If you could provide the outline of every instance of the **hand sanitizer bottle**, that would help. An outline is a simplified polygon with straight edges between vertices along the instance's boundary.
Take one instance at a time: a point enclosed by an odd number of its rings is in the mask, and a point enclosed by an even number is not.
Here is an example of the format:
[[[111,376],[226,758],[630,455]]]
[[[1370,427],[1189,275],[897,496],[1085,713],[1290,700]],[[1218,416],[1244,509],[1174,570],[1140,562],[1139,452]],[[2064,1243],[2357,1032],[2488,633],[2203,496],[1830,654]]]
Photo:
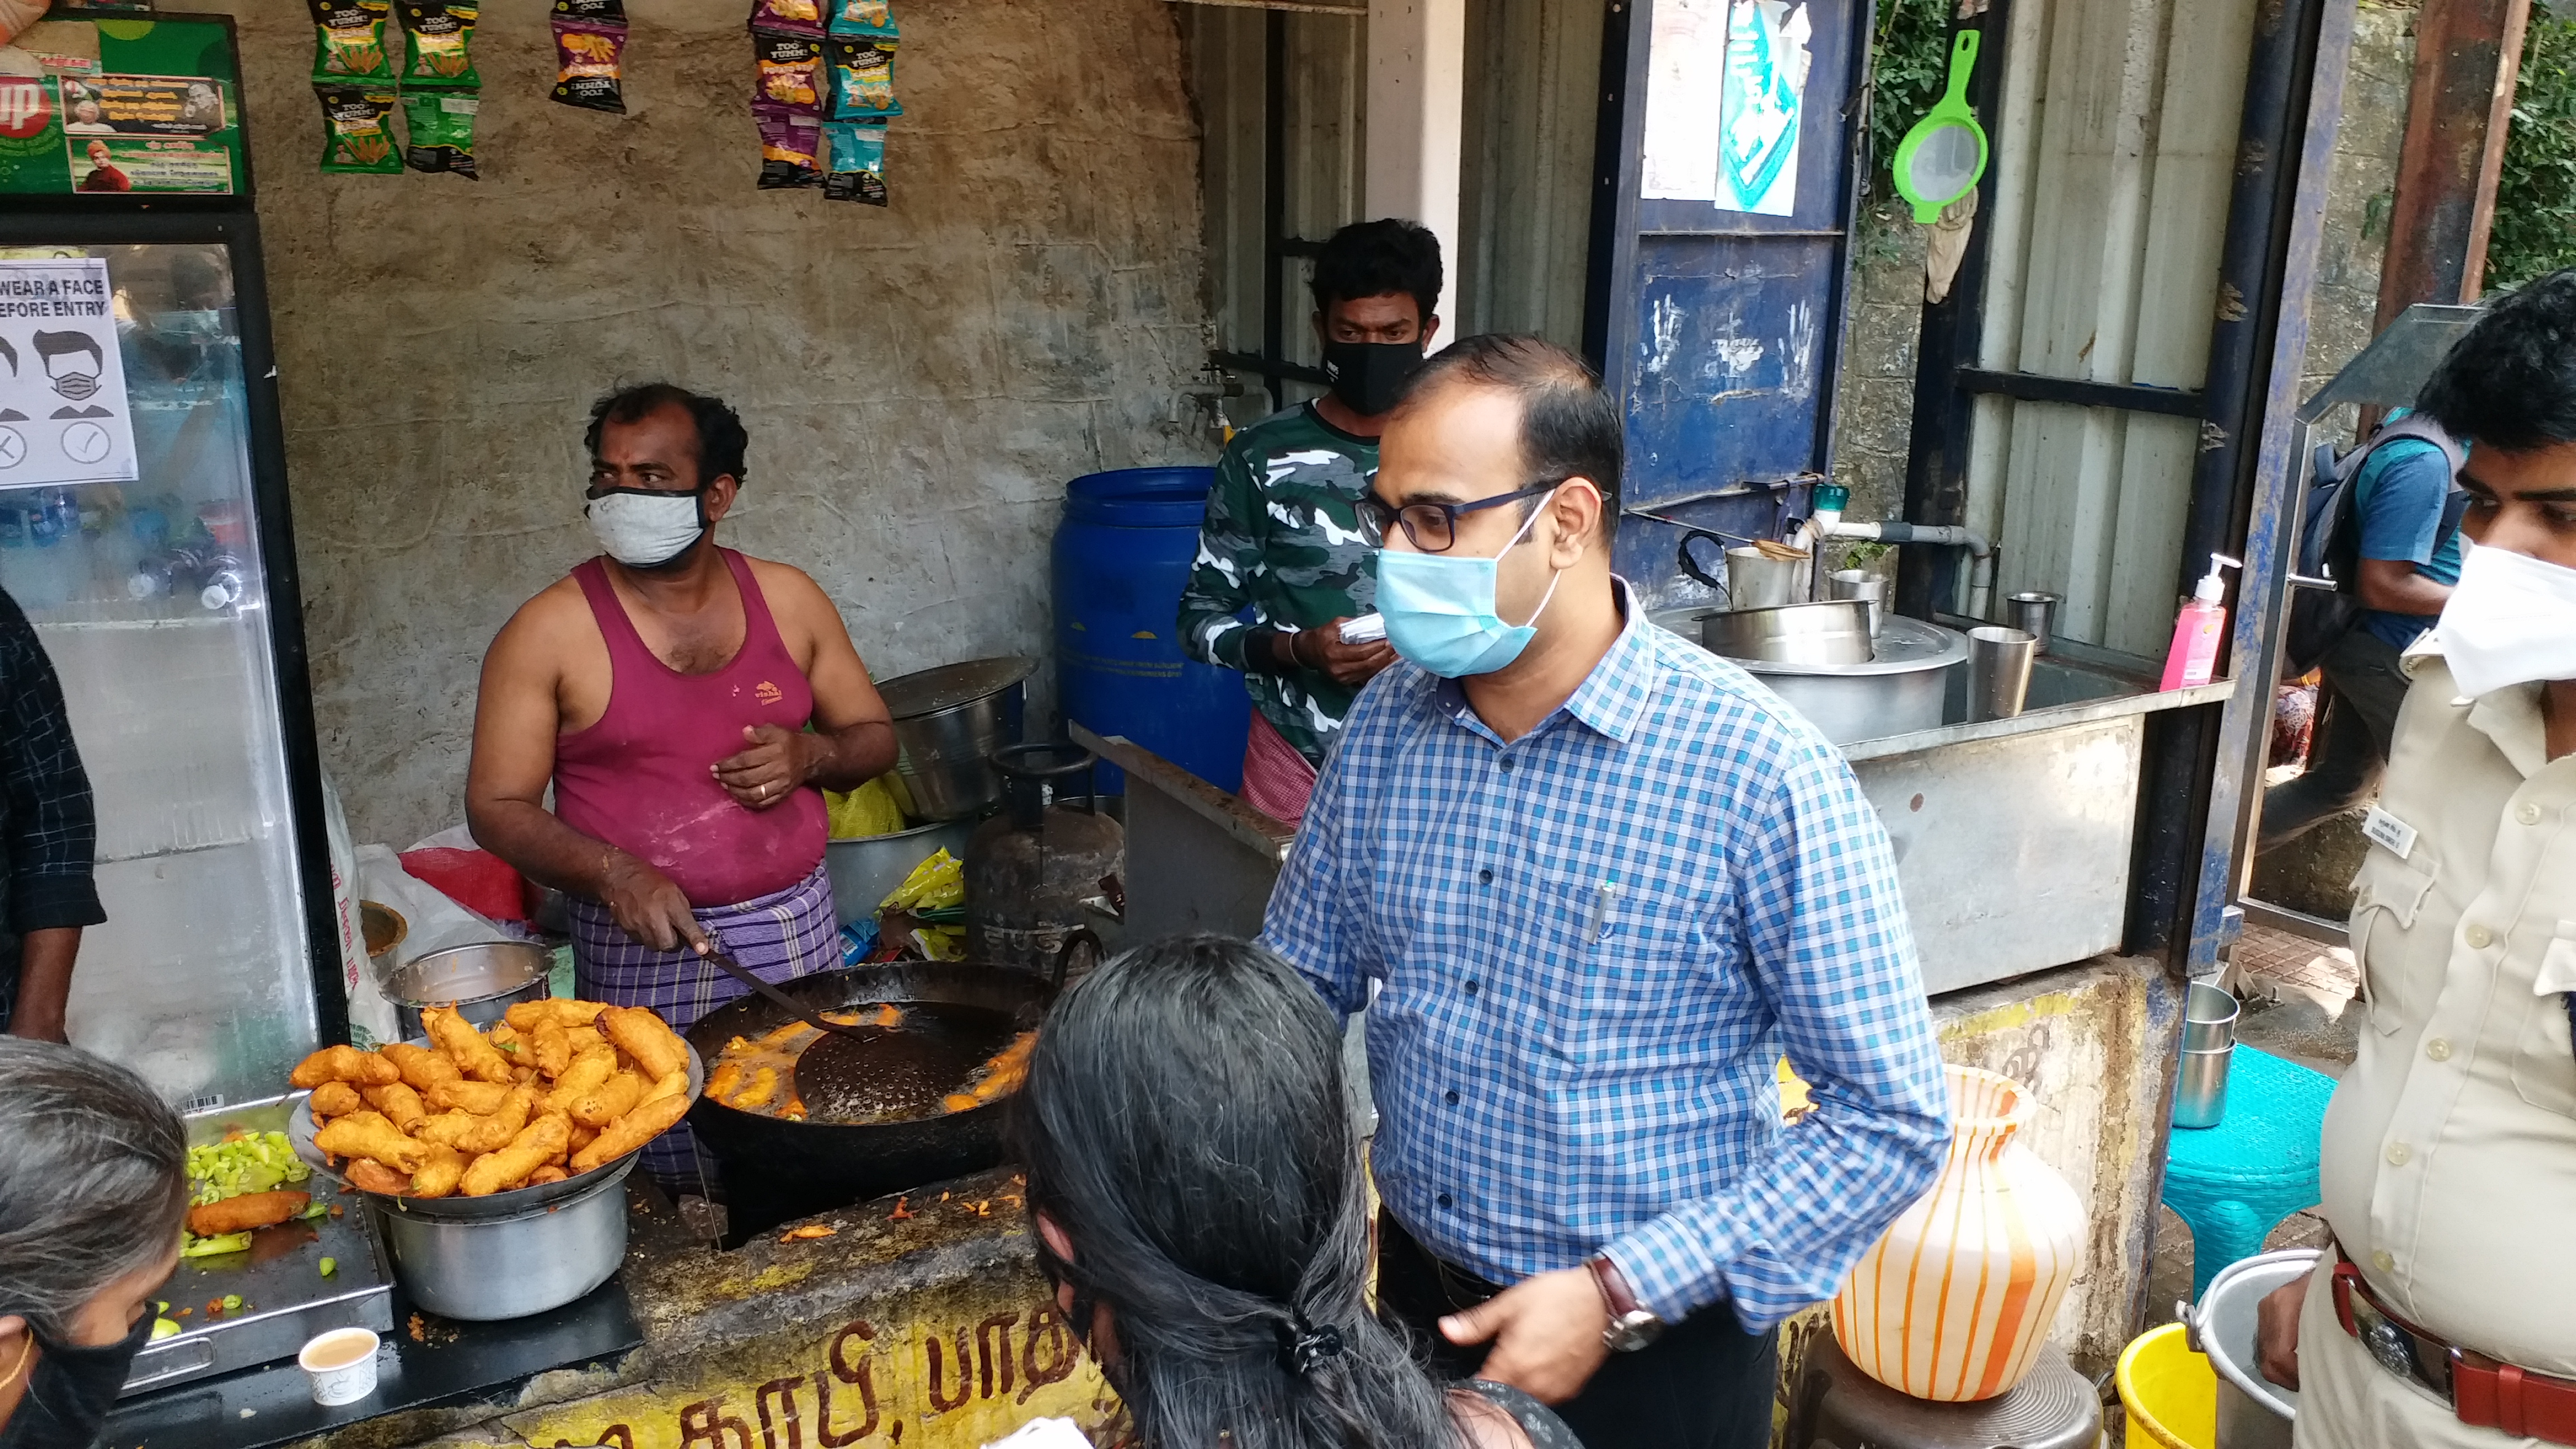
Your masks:
[[[2192,598],[2179,612],[2160,687],[2167,691],[2209,683],[2214,675],[2216,653],[2225,632],[2227,613],[2224,601],[2226,587],[2221,567],[2242,568],[2241,560],[2212,553],[2210,570],[2196,585]]]

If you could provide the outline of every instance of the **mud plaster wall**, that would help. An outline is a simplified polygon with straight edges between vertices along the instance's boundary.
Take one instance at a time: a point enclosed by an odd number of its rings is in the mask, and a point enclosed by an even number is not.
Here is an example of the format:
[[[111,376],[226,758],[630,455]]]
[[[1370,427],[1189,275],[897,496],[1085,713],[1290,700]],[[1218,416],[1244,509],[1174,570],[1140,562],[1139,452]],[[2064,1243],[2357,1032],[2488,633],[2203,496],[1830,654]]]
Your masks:
[[[483,82],[478,183],[437,175],[323,176],[306,8],[270,0],[193,0],[239,16],[323,759],[345,798],[356,838],[402,845],[459,820],[479,659],[518,603],[595,550],[580,516],[581,426],[591,399],[619,382],[667,378],[732,400],[751,432],[747,485],[726,542],[809,570],[835,600],[878,678],[976,655],[1047,652],[1047,548],[1065,479],[1098,468],[1208,459],[1173,417],[1178,389],[1203,356],[1198,148],[1170,6],[1158,0],[1049,5],[1000,0],[904,0],[888,211],[756,188],[746,4],[631,0],[625,117],[556,105],[544,5],[487,6],[474,46]],[[1031,718],[1043,718],[1049,690],[1041,673]]]

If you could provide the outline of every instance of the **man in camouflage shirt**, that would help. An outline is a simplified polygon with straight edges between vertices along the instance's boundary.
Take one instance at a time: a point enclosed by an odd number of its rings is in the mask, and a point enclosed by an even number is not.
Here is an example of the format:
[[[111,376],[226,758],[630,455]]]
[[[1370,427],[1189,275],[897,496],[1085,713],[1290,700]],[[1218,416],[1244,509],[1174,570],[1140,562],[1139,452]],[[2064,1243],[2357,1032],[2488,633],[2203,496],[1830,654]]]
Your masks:
[[[1244,800],[1291,825],[1301,819],[1315,776],[1359,689],[1396,657],[1381,636],[1345,642],[1340,625],[1373,612],[1375,539],[1364,533],[1355,508],[1374,476],[1382,421],[1437,330],[1442,267],[1437,238],[1417,223],[1391,219],[1345,226],[1321,250],[1310,282],[1330,393],[1259,422],[1233,437],[1217,466],[1194,570],[1180,602],[1179,628],[1184,647],[1200,660],[1244,672],[1255,712],[1245,754]]]

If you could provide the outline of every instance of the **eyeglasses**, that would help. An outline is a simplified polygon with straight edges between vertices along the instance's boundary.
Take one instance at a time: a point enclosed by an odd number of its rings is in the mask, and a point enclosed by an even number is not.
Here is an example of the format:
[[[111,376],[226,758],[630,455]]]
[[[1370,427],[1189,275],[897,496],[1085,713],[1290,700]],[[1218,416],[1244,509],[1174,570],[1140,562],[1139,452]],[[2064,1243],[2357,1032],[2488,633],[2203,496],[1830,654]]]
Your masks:
[[[1390,525],[1399,525],[1414,549],[1429,553],[1447,552],[1456,542],[1457,521],[1461,515],[1551,493],[1575,475],[1567,475],[1534,483],[1517,491],[1466,503],[1420,502],[1393,508],[1371,494],[1357,500],[1357,516],[1372,545],[1382,545]]]

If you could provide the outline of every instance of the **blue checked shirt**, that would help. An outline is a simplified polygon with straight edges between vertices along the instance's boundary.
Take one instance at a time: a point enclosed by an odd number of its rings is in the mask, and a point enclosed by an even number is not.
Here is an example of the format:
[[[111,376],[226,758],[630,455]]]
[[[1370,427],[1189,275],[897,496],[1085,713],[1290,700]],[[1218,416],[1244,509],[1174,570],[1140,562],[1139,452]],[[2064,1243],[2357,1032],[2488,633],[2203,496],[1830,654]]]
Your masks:
[[[1755,1332],[1834,1292],[1854,1261],[1935,1178],[1949,1139],[1947,1092],[1887,838],[1838,752],[1743,671],[1650,625],[1622,581],[1627,626],[1564,706],[1508,745],[1475,716],[1460,686],[1401,662],[1364,690],[1322,775],[1267,912],[1264,937],[1345,1014],[1369,1004],[1368,1057],[1382,1120],[1372,1156],[1378,1185],[1397,1218],[1435,1255],[1506,1284],[1607,1251],[1644,1304],[1670,1323],[1723,1300]],[[1774,1065],[1784,1052],[1813,1089],[1816,1112],[1784,1129]]]

